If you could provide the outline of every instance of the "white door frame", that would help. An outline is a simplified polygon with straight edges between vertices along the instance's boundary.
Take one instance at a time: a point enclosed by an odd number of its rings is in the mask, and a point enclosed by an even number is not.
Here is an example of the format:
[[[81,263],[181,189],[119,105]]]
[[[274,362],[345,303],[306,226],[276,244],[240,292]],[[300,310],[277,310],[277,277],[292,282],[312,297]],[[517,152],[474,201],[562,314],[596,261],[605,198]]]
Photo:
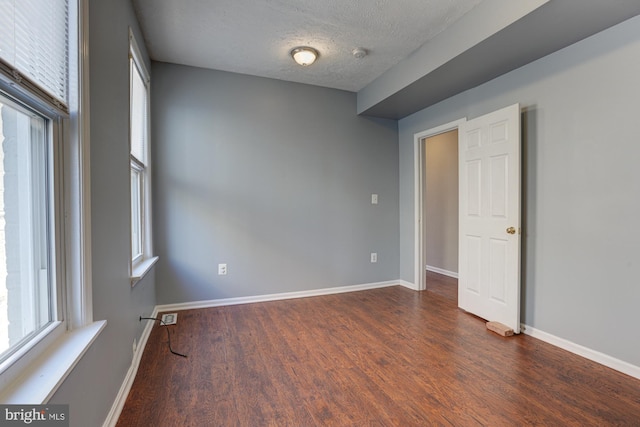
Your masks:
[[[414,134],[414,238],[414,285],[417,290],[425,290],[426,258],[424,247],[424,194],[425,158],[425,139],[444,133],[458,129],[461,124],[467,121],[465,117],[461,119],[439,126]]]

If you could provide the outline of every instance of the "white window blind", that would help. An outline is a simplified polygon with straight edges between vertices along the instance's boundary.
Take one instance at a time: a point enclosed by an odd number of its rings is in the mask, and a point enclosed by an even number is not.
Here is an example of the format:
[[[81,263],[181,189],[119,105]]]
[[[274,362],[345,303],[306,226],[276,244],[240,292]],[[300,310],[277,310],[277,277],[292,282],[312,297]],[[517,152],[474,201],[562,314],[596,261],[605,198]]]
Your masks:
[[[66,111],[68,110],[69,40],[69,9],[68,0],[0,0],[0,69],[6,77],[32,90],[34,84],[53,98],[54,104]]]
[[[136,61],[132,59],[131,62],[131,147],[131,155],[141,163],[146,166],[147,162],[146,155],[147,134],[148,130],[147,127],[148,119],[147,90],[145,80],[137,66]]]

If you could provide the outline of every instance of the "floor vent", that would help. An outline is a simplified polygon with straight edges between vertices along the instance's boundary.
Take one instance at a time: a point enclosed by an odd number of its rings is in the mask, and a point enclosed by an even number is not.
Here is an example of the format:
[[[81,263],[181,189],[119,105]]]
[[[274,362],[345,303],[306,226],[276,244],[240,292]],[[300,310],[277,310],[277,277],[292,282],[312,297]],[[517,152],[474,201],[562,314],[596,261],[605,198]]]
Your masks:
[[[166,314],[163,314],[161,318],[162,322],[162,325],[172,325],[177,323],[177,313],[170,313]]]

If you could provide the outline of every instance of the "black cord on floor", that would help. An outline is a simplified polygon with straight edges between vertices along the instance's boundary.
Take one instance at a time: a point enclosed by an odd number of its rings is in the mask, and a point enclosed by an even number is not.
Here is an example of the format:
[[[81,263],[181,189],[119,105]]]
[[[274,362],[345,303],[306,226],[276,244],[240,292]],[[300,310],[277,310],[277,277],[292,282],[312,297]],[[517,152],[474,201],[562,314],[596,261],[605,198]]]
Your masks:
[[[177,352],[172,349],[170,339],[170,333],[168,327],[166,328],[168,339],[168,346],[171,353],[182,357],[187,358],[187,355],[180,353]],[[160,322],[165,326],[169,326],[160,318],[148,317],[144,317],[140,316],[140,321],[145,320],[155,320]]]

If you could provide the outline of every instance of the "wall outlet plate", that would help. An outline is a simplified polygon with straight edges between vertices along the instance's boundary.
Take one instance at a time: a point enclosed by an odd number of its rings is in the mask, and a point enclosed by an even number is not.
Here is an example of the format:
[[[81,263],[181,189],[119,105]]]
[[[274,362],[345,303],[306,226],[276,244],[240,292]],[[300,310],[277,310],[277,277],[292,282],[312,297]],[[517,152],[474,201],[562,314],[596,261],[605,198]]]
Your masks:
[[[161,318],[162,322],[160,323],[163,325],[169,325],[176,324],[177,322],[177,313],[170,313],[166,314],[163,314]]]
[[[220,263],[222,264],[218,264],[218,275],[226,275],[227,273],[227,264],[225,263]]]

